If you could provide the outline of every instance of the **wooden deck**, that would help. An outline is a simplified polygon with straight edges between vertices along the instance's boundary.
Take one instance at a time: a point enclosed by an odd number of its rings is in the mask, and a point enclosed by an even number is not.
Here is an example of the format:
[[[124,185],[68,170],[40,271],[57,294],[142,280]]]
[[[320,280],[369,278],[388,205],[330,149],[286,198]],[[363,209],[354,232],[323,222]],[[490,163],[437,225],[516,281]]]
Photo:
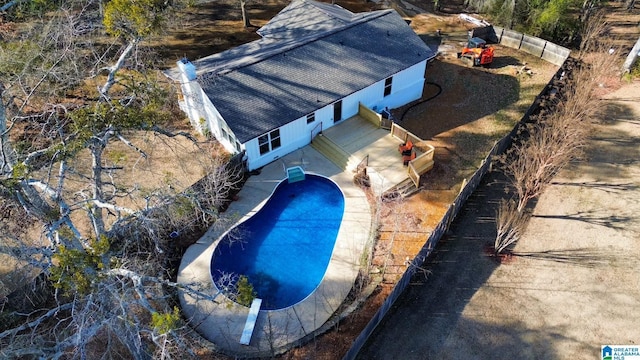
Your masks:
[[[337,144],[344,150],[360,160],[369,155],[368,175],[377,190],[385,191],[398,184],[408,178],[408,169],[403,164],[402,157],[397,148],[402,142],[392,136],[389,130],[379,128],[357,114],[328,129],[323,131],[323,135],[327,137]]]

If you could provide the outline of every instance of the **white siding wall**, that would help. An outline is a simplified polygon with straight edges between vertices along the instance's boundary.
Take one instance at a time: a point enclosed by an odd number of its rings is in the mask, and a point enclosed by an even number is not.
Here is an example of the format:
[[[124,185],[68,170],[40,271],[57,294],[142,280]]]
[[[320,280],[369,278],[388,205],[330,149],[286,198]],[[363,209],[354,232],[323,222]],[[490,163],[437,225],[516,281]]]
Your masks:
[[[424,79],[426,67],[426,60],[394,75],[392,85],[392,93],[388,96],[383,98],[378,104],[378,108],[381,109],[385,107],[392,109],[402,106],[412,101],[419,99],[422,95],[424,84]],[[384,79],[381,83],[384,88]],[[383,94],[381,90],[380,94]]]
[[[392,85],[392,93],[388,96],[384,97],[384,79],[342,99],[342,120],[346,119],[357,114],[359,102],[379,111],[385,107],[394,108],[404,105],[421,97],[424,84],[424,77],[426,66],[426,60],[394,75]],[[321,122],[323,131],[335,125],[333,117],[333,103],[315,112],[315,121],[310,124],[306,124],[306,115],[280,128],[281,147],[261,156],[259,151],[258,138],[253,139],[243,144],[247,154],[249,171],[261,167],[289,153],[309,144],[311,140],[311,133]],[[235,145],[234,138],[224,120],[209,99],[205,97],[204,104],[208,126],[213,136],[221,142],[227,150],[233,153],[237,151]],[[194,121],[199,121],[200,114],[195,111],[189,111],[189,117],[198,116]],[[223,127],[231,137],[231,141],[224,136],[221,130]],[[203,94],[197,83],[192,82],[199,90]]]
[[[357,114],[358,113],[359,105],[360,100],[367,91],[369,87],[364,89],[350,95],[342,99],[342,119],[340,120],[345,120]]]
[[[287,154],[294,151],[303,146],[307,145],[310,141],[310,133],[305,132],[306,116],[279,128],[281,145],[280,147],[263,155],[260,154],[258,138],[255,138],[245,143],[245,148],[248,161],[248,169],[251,170],[258,168],[270,163]]]
[[[325,130],[332,126],[333,126],[333,105],[329,105],[317,110],[316,113],[316,119],[315,124],[322,122],[322,130]],[[315,125],[308,130],[311,131],[315,126]]]
[[[236,140],[235,136],[231,131],[225,121],[215,107],[207,97],[205,104],[205,107],[207,123],[208,128],[210,132],[224,147],[228,151],[233,154],[238,152],[235,144],[237,140]],[[224,129],[226,136],[223,135],[223,129]]]
[[[378,112],[381,108],[379,105],[383,98],[384,86],[384,79],[354,94],[357,98],[359,102],[370,108],[377,107]],[[358,104],[356,102],[356,109]],[[356,111],[357,114],[357,108]]]
[[[378,112],[385,107],[394,108],[404,105],[421,97],[423,91],[426,60],[394,75],[392,85],[392,93],[384,98],[384,79],[342,99],[342,120],[346,119],[357,114],[359,102],[371,108],[376,108]],[[305,116],[280,128],[281,147],[261,156],[259,150],[258,139],[256,138],[246,143],[245,147],[247,154],[249,171],[270,163],[287,154],[309,144],[311,140],[311,131],[322,122],[322,129],[325,130],[335,125],[333,117],[333,103],[320,109],[315,112],[315,121],[307,125]]]
[[[306,115],[280,128],[280,134],[282,146],[281,147],[262,156],[260,156],[258,138],[254,139],[246,143],[245,147],[248,159],[248,168],[251,170],[261,167],[289,153],[307,145],[311,142],[311,135],[312,131],[316,130],[316,135],[320,128],[326,129],[334,125],[333,118],[333,106],[332,104],[315,111],[315,122],[307,124],[307,120]],[[343,114],[346,114],[345,105],[343,102]]]
[[[205,133],[204,125],[207,129],[230,153],[237,153],[235,136],[231,132],[226,123],[222,117],[200,86],[196,81],[189,81],[183,73],[182,75],[182,88],[184,99],[185,108],[183,109],[189,118],[191,123],[201,134]],[[228,135],[223,137],[222,129],[224,128]],[[206,120],[203,123],[202,119]]]

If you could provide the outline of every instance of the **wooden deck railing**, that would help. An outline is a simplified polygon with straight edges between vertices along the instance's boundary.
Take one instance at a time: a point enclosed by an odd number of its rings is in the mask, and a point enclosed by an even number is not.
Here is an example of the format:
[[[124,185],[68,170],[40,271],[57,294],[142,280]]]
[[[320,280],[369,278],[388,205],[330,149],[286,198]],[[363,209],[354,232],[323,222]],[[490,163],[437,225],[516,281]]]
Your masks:
[[[386,127],[382,116],[360,102],[358,111],[358,115],[376,126],[380,128],[390,128],[391,136],[405,143],[410,140],[415,146],[415,148],[420,150],[416,158],[408,162],[407,166],[408,176],[417,188],[419,187],[421,176],[434,167],[434,147],[428,144],[418,137],[394,122],[390,122]],[[368,154],[359,163],[356,167],[355,171],[357,175],[364,170],[366,175],[366,168],[368,165]],[[313,140],[315,127],[312,131],[312,140]]]
[[[425,173],[433,168],[434,164],[433,156],[435,149],[432,145],[425,144],[420,147],[427,147],[426,151],[415,159],[409,162],[408,167],[408,175],[416,187],[418,187],[420,183],[421,176]]]
[[[417,148],[421,149],[424,152],[408,163],[408,175],[416,187],[420,185],[421,176],[434,167],[434,162],[433,157],[435,149],[433,146],[425,143],[422,139],[395,123],[393,123],[391,129],[392,136],[404,142],[410,141],[415,144]]]
[[[356,167],[355,172],[357,174],[361,174],[361,173],[365,175],[367,174],[366,170],[368,166],[369,162],[369,154],[367,154],[359,163]]]
[[[375,125],[376,127],[380,127],[381,126],[382,116],[361,103],[359,103],[358,114],[361,117]]]

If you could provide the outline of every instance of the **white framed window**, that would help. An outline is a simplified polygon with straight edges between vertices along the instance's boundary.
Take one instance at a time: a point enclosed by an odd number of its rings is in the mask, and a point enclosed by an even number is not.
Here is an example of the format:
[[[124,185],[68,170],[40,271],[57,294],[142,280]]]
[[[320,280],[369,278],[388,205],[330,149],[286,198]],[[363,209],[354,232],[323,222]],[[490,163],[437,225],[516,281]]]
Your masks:
[[[306,120],[307,124],[310,124],[314,122],[315,120],[315,113],[311,113],[307,115]]]
[[[392,77],[390,77],[386,79],[385,78],[384,95],[385,97],[391,94],[392,88]]]
[[[260,155],[263,155],[267,153],[280,147],[281,143],[279,129],[277,129],[272,131],[267,134],[263,135],[258,138],[259,145]]]

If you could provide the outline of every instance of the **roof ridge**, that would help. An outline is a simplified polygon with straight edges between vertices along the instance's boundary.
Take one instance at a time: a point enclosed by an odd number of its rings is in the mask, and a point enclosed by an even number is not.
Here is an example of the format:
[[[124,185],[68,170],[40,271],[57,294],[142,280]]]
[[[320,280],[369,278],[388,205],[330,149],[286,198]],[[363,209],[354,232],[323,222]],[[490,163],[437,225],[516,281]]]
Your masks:
[[[308,44],[318,40],[356,26],[384,16],[396,11],[392,9],[384,9],[361,14],[367,14],[367,16],[363,16],[351,22],[337,28],[300,38],[288,41],[275,41],[268,38],[264,38],[245,44],[247,47],[252,44],[255,45],[261,42],[272,42],[266,46],[255,50],[254,56],[246,56],[250,54],[241,55],[238,59],[231,60],[208,69],[204,75],[216,76],[224,74],[240,68],[248,66],[262,61],[277,55]],[[199,60],[205,60],[223,53],[217,53]],[[309,0],[300,0],[304,2]]]
[[[344,8],[337,4],[332,3],[331,5],[317,1],[313,0],[297,0],[303,2],[315,7],[330,17],[335,18],[346,21],[351,21],[352,19],[360,14],[365,14],[363,13],[354,13]],[[340,12],[334,10],[342,10]]]

